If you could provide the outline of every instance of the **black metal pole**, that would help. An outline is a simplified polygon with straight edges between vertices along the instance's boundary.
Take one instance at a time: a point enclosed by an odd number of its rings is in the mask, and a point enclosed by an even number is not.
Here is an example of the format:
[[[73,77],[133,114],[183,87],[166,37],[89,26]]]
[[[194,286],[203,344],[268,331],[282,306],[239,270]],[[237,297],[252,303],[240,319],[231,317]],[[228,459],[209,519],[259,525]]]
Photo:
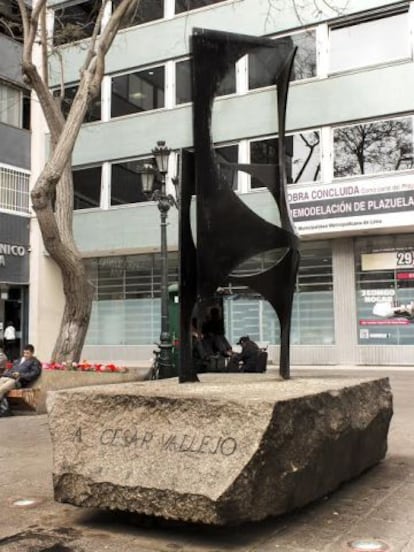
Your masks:
[[[169,324],[169,317],[168,270],[167,226],[167,222],[168,212],[170,208],[170,204],[165,193],[165,175],[162,175],[162,188],[158,203],[158,207],[160,212],[161,224],[161,324],[160,345],[159,368],[159,379],[173,377],[172,346]]]

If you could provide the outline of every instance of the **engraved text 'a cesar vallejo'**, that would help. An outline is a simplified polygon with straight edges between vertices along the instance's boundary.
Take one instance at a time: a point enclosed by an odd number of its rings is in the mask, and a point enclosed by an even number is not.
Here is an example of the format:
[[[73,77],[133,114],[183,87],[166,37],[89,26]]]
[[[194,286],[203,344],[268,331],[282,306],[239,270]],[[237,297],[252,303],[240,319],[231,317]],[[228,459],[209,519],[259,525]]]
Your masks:
[[[152,431],[140,431],[136,428],[105,428],[100,434],[98,438],[98,442],[94,444],[99,446],[128,448],[145,451],[146,450],[158,450],[166,452],[210,455],[231,456],[236,452],[238,446],[236,441],[233,437],[227,436],[216,436],[204,434],[183,434],[169,433],[158,434]],[[92,445],[90,438],[85,438],[84,431],[80,426],[74,433],[74,442],[83,443]]]

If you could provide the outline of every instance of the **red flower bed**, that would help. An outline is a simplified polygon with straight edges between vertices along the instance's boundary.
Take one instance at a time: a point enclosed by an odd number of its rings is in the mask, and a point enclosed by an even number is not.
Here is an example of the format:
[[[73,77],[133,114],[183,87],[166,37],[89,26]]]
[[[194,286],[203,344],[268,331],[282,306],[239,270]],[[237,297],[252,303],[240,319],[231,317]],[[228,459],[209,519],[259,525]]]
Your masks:
[[[42,367],[44,370],[55,371],[68,371],[91,372],[100,372],[123,373],[128,372],[128,368],[122,366],[118,366],[114,364],[106,364],[92,363],[85,361],[77,363],[76,362],[68,363],[64,362],[60,363],[53,362],[47,363],[42,363]]]

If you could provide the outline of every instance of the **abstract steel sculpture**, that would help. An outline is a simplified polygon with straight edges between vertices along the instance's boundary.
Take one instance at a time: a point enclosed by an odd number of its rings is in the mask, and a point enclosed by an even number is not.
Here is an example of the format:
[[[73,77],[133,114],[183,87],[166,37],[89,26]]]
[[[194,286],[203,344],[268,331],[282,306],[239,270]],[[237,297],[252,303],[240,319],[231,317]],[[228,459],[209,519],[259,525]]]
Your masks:
[[[211,298],[224,281],[246,285],[266,298],[276,311],[281,326],[280,374],[285,379],[289,378],[289,342],[292,305],[299,260],[299,239],[295,232],[286,201],[285,124],[288,87],[295,53],[290,37],[274,40],[257,38],[236,34],[194,28],[192,39],[193,112],[194,152],[181,151],[181,193],[179,238],[181,255],[180,266],[180,300],[181,330],[179,382],[198,381],[192,362],[191,325],[192,314],[195,304]],[[230,187],[218,170],[212,143],[211,128],[212,106],[219,85],[229,68],[241,57],[250,52],[264,48],[273,50],[276,62],[273,81],[277,86],[278,128],[278,165],[252,165],[232,164],[233,170],[245,171],[259,180],[271,193],[279,210],[280,227],[264,220],[243,203]],[[256,254],[283,248],[283,257],[267,271],[237,278],[232,272],[239,264]],[[196,240],[193,240],[190,219],[190,206],[192,195],[196,195]]]

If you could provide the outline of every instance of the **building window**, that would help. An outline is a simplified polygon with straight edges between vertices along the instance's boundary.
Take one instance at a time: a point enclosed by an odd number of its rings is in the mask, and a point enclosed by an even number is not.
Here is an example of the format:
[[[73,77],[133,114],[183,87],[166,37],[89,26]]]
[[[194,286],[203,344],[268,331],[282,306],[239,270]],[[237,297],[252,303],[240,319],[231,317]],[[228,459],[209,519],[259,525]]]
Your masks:
[[[332,255],[331,247],[329,242],[302,243],[301,250],[301,260],[293,306],[292,319],[291,342],[297,345],[331,345],[335,343]],[[237,288],[232,286],[225,289],[230,293],[224,296],[226,334],[231,342],[235,344],[241,335],[249,335],[256,341],[279,344],[280,340],[280,328],[278,318],[270,304],[254,292],[243,286]],[[234,275],[250,275],[267,269],[275,264],[284,252],[283,250],[275,250],[252,258],[242,264],[234,271]]]
[[[408,305],[414,300],[414,234],[410,235],[379,236],[356,239],[355,247],[356,293],[358,325],[358,342],[362,345],[414,345],[413,321],[403,317],[379,316],[374,315],[374,305],[383,303],[385,307],[392,305]]]
[[[74,209],[77,210],[83,209],[96,208],[100,206],[101,180],[102,168],[100,165],[99,167],[95,167],[73,170],[74,200]]]
[[[228,164],[234,164],[238,163],[238,145],[230,145],[228,146],[220,146],[215,148],[215,152],[219,175],[232,190],[238,190],[238,171],[233,168]]]
[[[151,159],[141,159],[139,160],[127,161],[120,163],[113,163],[111,169],[111,205],[119,205],[143,202],[148,200],[142,189],[141,172],[145,164],[151,164]]]
[[[159,339],[160,331],[160,298],[161,276],[161,261],[159,253],[153,255],[142,255],[124,256],[90,259],[86,261],[89,277],[94,285],[95,291],[91,317],[86,340],[86,345],[150,345]],[[178,282],[178,257],[176,253],[169,252],[169,284]]]
[[[301,259],[293,307],[291,340],[292,344],[309,345],[331,345],[335,343],[334,301],[333,284],[332,249],[329,241],[322,242],[302,243],[301,248]]]
[[[78,90],[78,86],[69,86],[64,88],[64,95],[62,99],[61,105],[61,109],[63,114],[66,119],[72,106],[74,98]],[[84,122],[85,123],[101,120],[101,101],[100,97],[98,97],[92,101],[92,102],[89,106],[85,115]],[[54,90],[52,94],[56,97],[60,97],[60,90]]]
[[[406,118],[391,119],[358,124],[334,129],[334,177],[341,177],[397,171],[413,168],[413,125],[411,116]]]
[[[23,31],[21,22],[20,11],[16,0],[0,0],[0,33],[9,37],[17,41],[22,41],[23,37]]]
[[[132,16],[121,24],[121,28],[131,27],[137,25],[163,18],[164,12],[164,0],[140,0],[137,5]],[[121,0],[113,0],[113,11],[118,6]]]
[[[158,109],[164,107],[165,75],[164,66],[159,66],[128,74],[114,77],[112,79],[111,114],[112,118],[149,110]]]
[[[24,89],[23,93],[22,116],[22,128],[27,129],[25,130],[30,130],[31,126],[31,96],[30,91]]]
[[[3,123],[17,127],[22,127],[22,93],[19,89],[0,82],[0,123]]]
[[[297,51],[291,76],[291,81],[301,80],[313,77],[317,74],[316,57],[316,33],[313,29],[284,37],[280,40],[286,41],[289,40],[292,47],[297,46]],[[248,55],[249,78],[249,89],[259,88],[274,85],[274,77],[280,68],[281,60],[277,53],[276,49],[268,48],[264,48]]]
[[[175,0],[175,13],[178,14],[183,12],[188,11],[207,6],[219,3],[225,0]]]
[[[337,72],[376,64],[389,62],[410,57],[410,35],[408,11],[402,13],[354,23],[336,27],[330,29],[330,72]]]
[[[0,164],[0,209],[8,210],[21,213],[30,213],[29,202],[29,171],[23,171],[19,169]]]
[[[192,102],[191,67],[190,60],[178,61],[175,65],[176,69],[176,105],[189,102]],[[215,96],[222,96],[236,93],[236,87],[235,66],[233,65],[220,83]]]
[[[20,128],[30,130],[30,93],[28,90],[16,88],[2,82],[0,82],[0,123],[6,124]]]
[[[298,133],[286,136],[285,140],[286,148],[286,162],[287,180],[288,184],[317,181],[320,179],[320,136],[319,131],[311,131]],[[265,139],[267,140],[252,141],[250,144],[250,155],[251,163],[264,164],[278,164],[278,138]],[[256,179],[251,178],[251,189],[263,187],[262,183]]]
[[[68,6],[64,8],[55,10],[54,29],[54,34],[53,39],[55,45],[60,45],[84,39],[92,36],[97,16],[102,3],[92,0],[81,0],[76,3]]]

